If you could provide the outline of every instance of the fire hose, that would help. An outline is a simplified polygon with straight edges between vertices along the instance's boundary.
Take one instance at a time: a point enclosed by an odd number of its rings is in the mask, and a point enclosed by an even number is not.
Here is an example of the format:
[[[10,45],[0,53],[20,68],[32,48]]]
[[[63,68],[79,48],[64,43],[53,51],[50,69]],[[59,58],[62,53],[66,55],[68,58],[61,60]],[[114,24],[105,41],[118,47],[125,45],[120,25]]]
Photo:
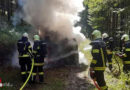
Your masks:
[[[90,76],[95,86],[98,90],[101,90],[99,86],[96,81],[95,74],[95,72],[94,71],[90,69],[89,72],[90,72]]]
[[[100,88],[96,82],[96,80],[92,79],[94,83],[94,84],[98,90],[102,90]]]
[[[23,90],[24,86],[25,87],[29,80],[31,76],[34,66],[34,58],[32,58],[32,64],[31,69],[29,75],[24,83],[21,87],[20,90]]]

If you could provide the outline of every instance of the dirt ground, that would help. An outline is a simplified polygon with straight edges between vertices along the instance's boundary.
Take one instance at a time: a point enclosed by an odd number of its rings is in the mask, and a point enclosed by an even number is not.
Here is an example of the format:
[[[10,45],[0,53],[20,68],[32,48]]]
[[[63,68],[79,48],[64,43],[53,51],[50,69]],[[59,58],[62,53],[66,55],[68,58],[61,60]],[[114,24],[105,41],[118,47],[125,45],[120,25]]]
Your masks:
[[[66,67],[59,68],[47,69],[45,71],[45,83],[47,84],[38,84],[40,83],[32,84],[27,84],[25,88],[23,89],[26,90],[94,90],[95,87],[91,84],[91,82],[87,76],[86,75],[86,71],[87,67],[78,67],[72,66],[68,66]],[[3,70],[0,70],[0,76],[2,79],[3,83],[8,82],[12,84],[14,86],[12,87],[6,87],[0,88],[0,90],[17,90],[22,86],[23,82],[21,82],[20,74],[20,70],[16,68],[13,68],[10,67],[6,68],[2,68],[4,69],[0,68]],[[38,78],[37,79],[38,81]]]
[[[70,68],[69,78],[68,76],[67,80],[66,84],[67,82],[66,87],[66,89],[64,90],[94,90],[95,88],[90,79],[88,78],[87,73],[86,71],[87,67],[81,67],[83,68],[79,67],[72,67],[74,68]]]

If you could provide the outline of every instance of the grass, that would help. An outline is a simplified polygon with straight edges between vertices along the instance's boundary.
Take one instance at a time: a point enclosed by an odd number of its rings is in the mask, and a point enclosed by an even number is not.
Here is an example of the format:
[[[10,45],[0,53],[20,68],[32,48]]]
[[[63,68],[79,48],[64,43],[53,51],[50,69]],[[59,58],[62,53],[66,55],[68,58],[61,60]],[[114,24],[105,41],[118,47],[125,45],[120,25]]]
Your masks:
[[[45,75],[45,82],[48,84],[41,84],[43,85],[39,84],[35,84],[37,85],[31,87],[26,90],[29,90],[31,88],[33,88],[35,90],[64,90],[65,88],[65,79],[67,78],[66,75],[67,74],[70,72],[65,68],[60,68],[58,69],[54,69],[46,70]]]
[[[21,84],[22,84],[20,76],[20,71],[19,73],[20,70],[16,68],[8,67],[4,68],[1,68],[0,71],[0,78],[2,79],[2,83],[9,83],[14,86],[9,87],[6,87],[0,88],[2,90],[17,90],[18,88],[18,86],[19,88]]]
[[[42,89],[47,90],[64,90],[65,86],[65,78],[67,78],[63,75],[66,75],[68,72],[68,70],[64,68],[60,68],[62,69],[56,69],[58,70],[53,69],[53,71],[51,70],[47,70],[45,78],[45,82],[48,84],[27,84],[27,86],[23,89],[28,90],[44,90]],[[0,78],[2,79],[2,83],[9,83],[13,85],[13,87],[6,87],[0,88],[0,90],[17,90],[22,86],[23,82],[21,82],[20,70],[18,68],[14,68],[8,67],[6,68],[1,68],[0,71]]]
[[[91,88],[94,88],[92,84],[90,84],[87,80],[83,78],[79,78],[77,75],[78,73],[82,73],[84,70],[84,68],[82,72],[81,68],[73,67],[66,67],[62,68],[56,68],[45,70],[45,82],[48,84],[37,84],[39,83],[33,84],[27,84],[25,88],[23,89],[26,90],[69,90],[65,88],[69,88],[67,87],[71,85],[73,87],[68,87],[72,89],[70,90],[75,90],[74,88],[80,86],[76,86],[82,83],[83,83],[87,86],[85,87],[90,89],[88,90],[94,90]],[[0,76],[2,79],[2,81],[3,83],[8,82],[14,86],[12,87],[8,87],[0,88],[0,90],[17,90],[22,86],[23,82],[21,82],[20,71],[18,68],[5,67],[7,68],[0,68]],[[74,85],[73,86],[73,82],[78,82]]]

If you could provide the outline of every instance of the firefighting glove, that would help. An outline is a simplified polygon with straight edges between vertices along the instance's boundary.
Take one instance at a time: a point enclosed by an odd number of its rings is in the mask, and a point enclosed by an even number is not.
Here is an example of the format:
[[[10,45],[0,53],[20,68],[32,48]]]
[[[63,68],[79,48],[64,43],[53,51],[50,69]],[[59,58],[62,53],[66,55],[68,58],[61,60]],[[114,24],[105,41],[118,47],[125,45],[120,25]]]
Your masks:
[[[91,67],[90,69],[90,77],[93,79],[95,79],[95,72]]]
[[[116,53],[115,55],[121,58],[123,58],[123,54],[120,53]]]

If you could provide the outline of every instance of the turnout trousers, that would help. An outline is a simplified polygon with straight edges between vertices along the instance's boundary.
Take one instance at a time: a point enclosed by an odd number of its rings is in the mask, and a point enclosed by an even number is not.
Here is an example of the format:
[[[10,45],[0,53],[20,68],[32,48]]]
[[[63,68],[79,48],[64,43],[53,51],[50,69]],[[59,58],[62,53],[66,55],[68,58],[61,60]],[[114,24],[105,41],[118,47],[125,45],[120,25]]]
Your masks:
[[[126,84],[129,84],[130,86],[130,81],[128,80],[130,77],[130,65],[128,64],[124,64],[123,69],[123,71],[127,76]]]
[[[95,71],[95,74],[96,80],[98,84],[101,89],[102,90],[108,90],[108,86],[107,88],[106,83],[104,77],[104,71]]]
[[[39,57],[39,58],[34,59],[34,67],[32,75],[33,77],[33,82],[37,81],[36,80],[36,75],[40,76],[39,77],[39,82],[44,82],[44,73],[43,69],[44,61],[43,59]],[[36,61],[36,59],[37,59],[37,60]]]
[[[22,81],[25,82],[30,72],[31,66],[31,58],[29,57],[19,57],[19,61],[21,72]]]
[[[123,69],[124,73],[126,73],[130,72],[130,64],[124,64]]]

